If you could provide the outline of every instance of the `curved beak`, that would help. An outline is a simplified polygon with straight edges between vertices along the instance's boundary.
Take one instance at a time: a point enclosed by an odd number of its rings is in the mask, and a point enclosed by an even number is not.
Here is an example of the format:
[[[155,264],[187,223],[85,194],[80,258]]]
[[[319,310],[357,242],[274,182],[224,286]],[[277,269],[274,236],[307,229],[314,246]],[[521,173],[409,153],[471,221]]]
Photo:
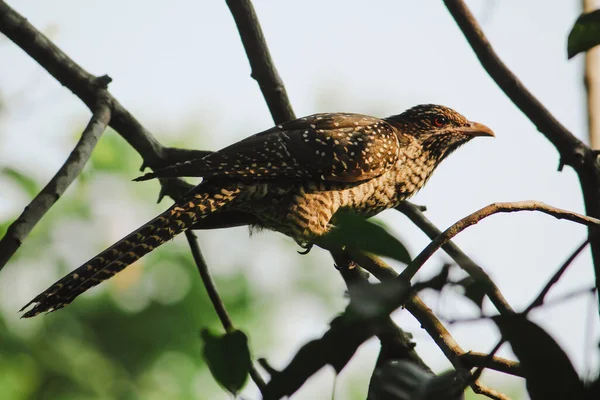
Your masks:
[[[460,133],[474,137],[483,136],[491,137],[495,137],[494,132],[490,128],[483,124],[476,122],[470,122],[467,126],[456,128],[456,131]]]

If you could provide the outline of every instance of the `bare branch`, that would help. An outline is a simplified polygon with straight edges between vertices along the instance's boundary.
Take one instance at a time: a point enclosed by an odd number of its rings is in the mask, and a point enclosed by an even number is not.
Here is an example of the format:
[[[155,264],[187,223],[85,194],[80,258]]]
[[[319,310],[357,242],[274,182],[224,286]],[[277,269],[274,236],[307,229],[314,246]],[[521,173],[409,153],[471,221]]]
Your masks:
[[[476,394],[483,395],[491,399],[496,400],[511,400],[510,397],[502,393],[483,384],[479,381],[475,381],[471,386],[471,387]]]
[[[597,228],[600,224],[600,220],[547,205],[541,202],[533,201],[524,201],[520,202],[493,203],[473,213],[457,222],[432,241],[411,263],[400,275],[400,278],[410,281],[421,267],[438,249],[463,230],[477,223],[487,217],[499,213],[507,213],[525,211],[536,211],[553,216],[558,219],[564,219],[591,227]]]
[[[582,142],[578,139],[557,120],[553,116],[525,87],[522,83],[508,68],[500,59],[495,52],[472,14],[462,0],[444,0],[445,4],[484,68],[504,92],[514,103],[555,146],[568,165],[574,149],[579,146],[583,146]]]
[[[512,313],[514,311],[498,288],[486,272],[468,256],[456,245],[451,241],[449,241],[441,247],[459,266],[479,283],[483,286],[486,294],[498,311],[502,314]],[[409,202],[402,202],[396,209],[404,214],[432,240],[443,233],[423,214],[419,207]]]
[[[485,360],[486,368],[491,369],[508,374],[520,377],[525,377],[519,362],[509,360],[499,357],[495,357],[489,361],[487,360],[488,354],[484,353],[470,351],[461,355],[460,359],[467,368],[478,367],[483,365]]]
[[[295,115],[292,108],[285,88],[275,67],[269,51],[257,17],[252,4],[250,0],[225,0],[233,16],[252,69],[252,76],[258,83],[261,91],[269,108],[271,114],[276,124],[295,119]]]
[[[17,220],[10,225],[5,235],[0,241],[0,271],[8,261],[18,249],[26,237],[40,220],[65,191],[81,172],[88,160],[100,137],[105,130],[111,119],[111,110],[106,102],[101,102],[96,106],[93,114],[80,139],[63,165],[49,182],[24,210]]]
[[[187,230],[185,234],[198,270],[209,297],[225,331],[229,333],[235,330],[233,323],[218,292],[200,248],[197,242],[197,237],[191,230]],[[251,377],[261,392],[265,390],[266,385],[260,374],[251,362],[249,368],[249,372]]]
[[[197,241],[196,234],[189,230],[188,229],[185,234],[198,270],[209,297],[225,331],[230,332],[234,330],[233,323],[217,290],[216,285],[211,275],[203,255]]]

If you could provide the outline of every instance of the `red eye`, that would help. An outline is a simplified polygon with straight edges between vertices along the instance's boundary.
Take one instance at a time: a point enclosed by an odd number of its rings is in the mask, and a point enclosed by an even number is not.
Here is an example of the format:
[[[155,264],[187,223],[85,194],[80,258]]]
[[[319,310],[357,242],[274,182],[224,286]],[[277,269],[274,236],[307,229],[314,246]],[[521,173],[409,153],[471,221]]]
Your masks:
[[[448,122],[446,118],[441,116],[440,116],[433,118],[433,124],[437,127],[441,127],[447,124],[447,122]]]

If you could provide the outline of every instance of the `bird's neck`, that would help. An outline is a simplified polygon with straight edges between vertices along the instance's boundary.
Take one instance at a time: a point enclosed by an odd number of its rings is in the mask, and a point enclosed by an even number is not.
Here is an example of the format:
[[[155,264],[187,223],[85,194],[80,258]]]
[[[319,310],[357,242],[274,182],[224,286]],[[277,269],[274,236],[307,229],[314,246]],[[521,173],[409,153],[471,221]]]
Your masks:
[[[400,152],[393,177],[398,195],[399,201],[406,200],[417,192],[424,186],[439,163],[439,160],[425,148],[424,149],[420,142],[412,138],[406,146]]]

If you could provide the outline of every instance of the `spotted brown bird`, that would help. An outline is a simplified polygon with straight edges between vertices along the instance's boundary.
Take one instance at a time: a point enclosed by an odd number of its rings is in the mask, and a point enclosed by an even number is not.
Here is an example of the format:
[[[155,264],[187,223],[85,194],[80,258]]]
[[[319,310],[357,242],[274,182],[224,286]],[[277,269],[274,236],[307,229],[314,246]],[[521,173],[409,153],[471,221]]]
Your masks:
[[[437,105],[419,105],[397,115],[382,119],[364,115],[344,113],[317,114],[287,122],[233,144],[206,157],[174,165],[143,176],[137,180],[156,178],[188,176],[202,177],[203,181],[166,211],[66,276],[36,297],[20,311],[34,304],[23,316],[28,317],[62,308],[88,289],[111,277],[141,257],[187,229],[235,226],[248,224],[280,232],[305,245],[314,243],[332,228],[332,220],[338,210],[347,210],[369,217],[389,208],[393,208],[419,190],[442,160],[460,146],[477,136],[494,136],[492,130],[483,124],[472,122],[452,109]]]

